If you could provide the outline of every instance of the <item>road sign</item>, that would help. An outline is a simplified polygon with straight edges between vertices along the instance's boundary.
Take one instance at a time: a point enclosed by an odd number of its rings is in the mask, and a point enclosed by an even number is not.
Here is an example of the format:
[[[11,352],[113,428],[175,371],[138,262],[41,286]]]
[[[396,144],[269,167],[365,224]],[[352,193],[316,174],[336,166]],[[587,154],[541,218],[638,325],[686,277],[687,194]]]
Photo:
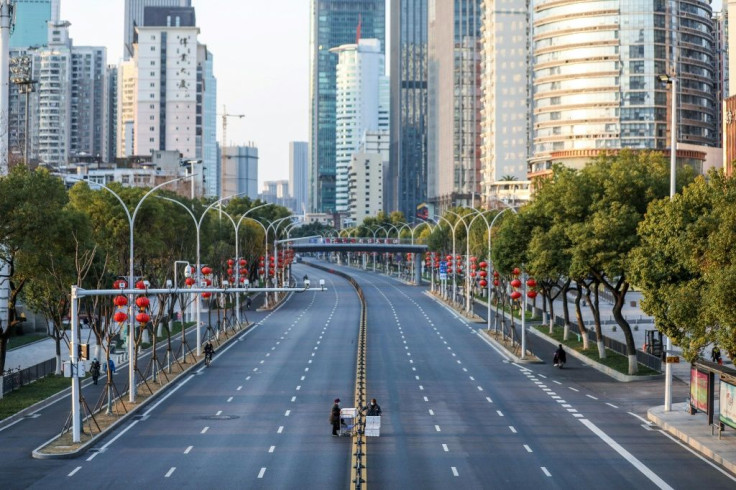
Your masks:
[[[444,261],[440,261],[439,268],[439,277],[441,281],[447,280],[447,261],[442,260]]]

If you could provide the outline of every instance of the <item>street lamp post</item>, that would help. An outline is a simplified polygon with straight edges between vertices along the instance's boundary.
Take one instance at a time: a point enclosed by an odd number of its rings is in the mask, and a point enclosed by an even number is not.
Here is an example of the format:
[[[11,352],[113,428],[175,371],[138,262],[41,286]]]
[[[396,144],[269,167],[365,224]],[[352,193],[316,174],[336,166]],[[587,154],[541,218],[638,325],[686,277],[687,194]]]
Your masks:
[[[675,67],[671,75],[664,74],[659,76],[660,81],[666,83],[671,89],[671,120],[670,163],[670,199],[673,200],[676,192],[676,164],[677,142],[677,76]],[[665,392],[664,411],[669,412],[672,408],[672,367],[670,362],[667,362],[667,357],[672,347],[670,337],[667,335],[665,349]]]

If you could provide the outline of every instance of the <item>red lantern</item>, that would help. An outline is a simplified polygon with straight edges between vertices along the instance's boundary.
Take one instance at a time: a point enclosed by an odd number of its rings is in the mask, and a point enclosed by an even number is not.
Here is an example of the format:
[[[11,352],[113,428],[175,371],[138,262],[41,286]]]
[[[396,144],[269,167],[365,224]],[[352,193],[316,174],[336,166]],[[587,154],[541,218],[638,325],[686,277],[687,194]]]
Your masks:
[[[533,290],[529,291],[528,290],[527,295],[528,297],[533,299],[537,296],[537,292]]]
[[[207,299],[211,297],[211,293],[207,292],[203,292],[205,293],[202,293],[202,298]]]
[[[494,271],[493,274],[494,277],[498,278],[499,276],[499,275],[498,271]]]
[[[231,267],[235,264],[235,261],[232,259],[228,259],[227,264],[230,268]]]
[[[227,271],[227,275],[229,276],[233,275],[234,272],[232,268],[228,268]]]
[[[144,296],[143,296],[136,298],[136,304],[139,308],[143,309],[147,308],[150,304],[150,302],[148,298]]]
[[[519,275],[521,272],[519,268],[514,268],[512,272],[514,276],[515,275]]]
[[[123,289],[127,287],[127,282],[123,280],[116,280],[113,284],[113,288],[116,289]]]
[[[474,271],[470,273],[470,277],[471,277],[475,278],[476,276],[476,271],[475,273]]]
[[[245,267],[247,264],[247,260],[245,259],[240,259],[239,264],[241,267]]]
[[[114,314],[113,318],[116,323],[122,323],[126,321],[128,317],[128,316],[125,312],[119,311]]]
[[[536,281],[532,278],[529,278],[526,283],[528,287],[534,288],[537,284]]]
[[[239,269],[239,274],[242,275],[246,275],[247,271],[248,270],[244,268],[240,268],[242,269]]]
[[[485,261],[481,261],[479,264],[479,265],[481,268],[485,268],[487,267],[487,263]]]
[[[511,283],[510,283],[512,287],[517,288],[521,286],[521,282],[519,279],[516,279],[512,280]]]
[[[482,269],[479,273],[480,276],[484,278],[487,277],[487,271],[483,270]]]
[[[447,261],[452,261],[452,257],[451,255],[447,255],[446,258]]]
[[[206,285],[206,286],[210,286],[212,285],[212,281],[210,279],[206,278],[205,280],[204,278],[204,281]]]
[[[516,300],[520,298],[521,297],[521,293],[517,291],[513,291],[510,296],[513,300]]]
[[[203,275],[208,275],[212,274],[212,268],[211,268],[208,266],[203,266],[201,270]]]
[[[485,288],[487,285],[488,284],[486,280],[483,279],[479,281],[479,285],[483,288]]]
[[[146,313],[140,313],[136,315],[136,320],[138,323],[145,324],[149,322],[150,320],[150,316]]]
[[[498,279],[494,279],[493,284],[493,285],[497,287],[500,284]]]
[[[195,283],[195,279],[191,277],[189,277],[185,279],[185,284],[188,286],[193,286]]]
[[[269,255],[269,260],[272,264],[275,260],[275,257],[272,255],[270,257]]]
[[[128,304],[128,300],[126,296],[120,295],[115,297],[113,302],[115,306],[120,307],[126,306]]]
[[[477,258],[473,256],[471,256],[470,259],[471,262],[476,262]]]
[[[470,267],[472,270],[476,270],[477,269],[477,265],[476,263],[472,263],[471,262]]]
[[[146,285],[145,285],[144,281],[138,281],[135,285],[136,289],[140,289],[142,290],[146,289]]]

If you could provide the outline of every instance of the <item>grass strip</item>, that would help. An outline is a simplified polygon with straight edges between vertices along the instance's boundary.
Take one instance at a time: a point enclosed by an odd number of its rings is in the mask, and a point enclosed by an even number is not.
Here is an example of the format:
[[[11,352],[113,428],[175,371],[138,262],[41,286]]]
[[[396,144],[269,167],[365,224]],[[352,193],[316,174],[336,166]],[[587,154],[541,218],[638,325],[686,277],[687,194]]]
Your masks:
[[[0,420],[4,419],[65,389],[70,387],[70,379],[55,375],[52,375],[45,378],[39,379],[8,394],[0,401]]]
[[[7,350],[19,347],[36,341],[44,339],[49,336],[45,334],[26,334],[22,335],[18,335],[8,338]]]
[[[583,349],[583,342],[578,340],[578,336],[574,332],[566,342],[563,339],[564,328],[560,327],[554,327],[552,335],[549,332],[549,328],[546,326],[534,326],[534,328],[570,349],[574,350],[584,355],[593,361],[608,367],[628,376],[628,358],[610,349],[606,348],[606,353],[607,357],[604,359],[599,358],[598,349],[596,343],[591,341],[588,349]],[[660,373],[640,363],[638,366],[637,376],[643,376],[656,375]],[[554,353],[551,350],[550,357]]]

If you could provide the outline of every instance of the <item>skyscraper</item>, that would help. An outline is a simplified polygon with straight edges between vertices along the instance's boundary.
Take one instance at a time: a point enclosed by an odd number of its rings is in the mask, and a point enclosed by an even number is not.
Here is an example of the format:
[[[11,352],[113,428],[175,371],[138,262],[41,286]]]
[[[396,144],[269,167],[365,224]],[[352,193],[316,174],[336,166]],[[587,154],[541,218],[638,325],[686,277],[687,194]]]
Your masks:
[[[293,141],[289,143],[289,183],[291,191],[291,196],[295,202],[295,213],[299,214],[308,211],[308,143]]]
[[[340,57],[337,65],[336,94],[336,142],[335,151],[336,173],[335,210],[344,213],[348,211],[348,168],[352,160],[352,154],[358,150],[361,139],[366,131],[389,130],[389,92],[388,79],[385,75],[385,62],[380,43],[377,39],[360,39],[358,44],[346,44],[329,50]]]
[[[143,25],[144,17],[144,12],[146,7],[191,7],[191,0],[125,0],[125,14],[124,37],[124,59],[127,60],[133,56],[133,45],[135,41],[135,27]]]
[[[519,200],[528,197],[527,162],[530,152],[529,136],[530,130],[528,117],[530,104],[529,88],[528,23],[528,0],[484,0],[484,19],[482,37],[482,78],[481,153],[482,179],[481,193],[486,206],[495,207],[497,201],[508,199]]]
[[[658,79],[662,75],[677,76],[677,140],[680,145],[716,146],[720,143],[716,139],[716,74],[715,59],[716,49],[710,0],[674,2],[635,0],[610,3],[596,0],[572,4],[565,4],[550,0],[537,0],[534,7],[533,47],[534,51],[533,123],[534,153],[531,161],[533,174],[545,173],[555,162],[578,167],[600,152],[624,148],[665,150],[670,147],[672,89]],[[694,152],[681,150],[680,159],[698,160]]]
[[[390,48],[391,78],[390,82],[391,112],[390,128],[391,136],[390,164],[389,169],[386,209],[402,211],[408,221],[414,216],[417,206],[426,200],[427,190],[427,60],[428,0],[391,0],[391,44]]]
[[[480,53],[481,0],[447,0],[430,2],[429,8],[428,57],[429,61],[428,74],[428,200],[442,209],[459,205],[471,205],[478,198],[480,187]]]
[[[335,148],[336,112],[335,96],[336,92],[336,72],[337,56],[329,51],[332,48],[354,42],[359,38],[374,38],[380,40],[381,46],[385,46],[385,0],[311,0],[310,42],[310,190],[311,210],[321,212],[331,212],[335,210],[336,162]]]
[[[244,195],[252,199],[258,199],[258,148],[252,145],[248,146],[223,147],[222,150],[226,156],[223,160],[222,191],[223,196],[231,196],[244,193]]]
[[[107,121],[108,109],[106,102],[107,95],[106,78],[107,64],[105,47],[72,46],[71,71],[71,92],[70,117],[71,126],[69,151],[71,156],[88,155],[103,158],[107,157],[108,143]]]
[[[202,155],[201,155],[204,186],[203,192],[206,197],[223,196],[220,192],[221,180],[221,161],[218,156],[216,133],[217,133],[217,80],[214,74],[214,61],[213,54],[207,49],[204,63],[202,65],[202,85],[201,90],[203,94],[202,121]]]
[[[59,7],[58,0],[15,0],[15,26],[10,38],[10,44],[11,48],[21,47],[42,46],[47,44],[48,30],[48,22],[54,18],[58,20],[58,11]]]

